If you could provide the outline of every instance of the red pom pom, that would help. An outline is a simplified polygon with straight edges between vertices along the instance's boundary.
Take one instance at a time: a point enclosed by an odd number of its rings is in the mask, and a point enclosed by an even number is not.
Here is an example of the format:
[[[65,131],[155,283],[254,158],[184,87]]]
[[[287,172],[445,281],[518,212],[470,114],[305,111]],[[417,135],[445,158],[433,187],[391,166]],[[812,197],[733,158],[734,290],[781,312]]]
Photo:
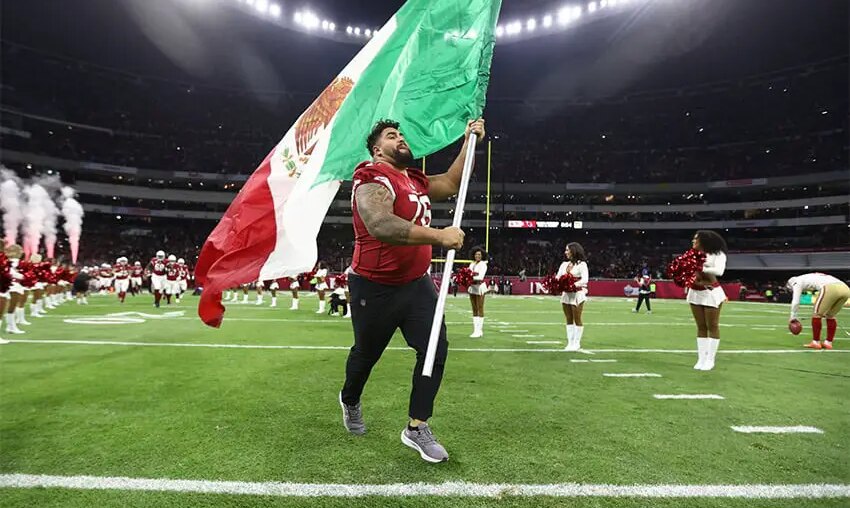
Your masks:
[[[550,294],[558,296],[565,292],[577,292],[578,289],[575,284],[579,279],[572,274],[568,273],[557,278],[556,275],[547,275],[542,282],[543,288]]]
[[[8,259],[4,253],[0,252],[0,293],[4,293],[8,291],[12,283],[12,279],[10,271],[11,266]]]
[[[474,280],[474,274],[470,268],[466,267],[462,267],[455,272],[452,277],[455,283],[459,286],[465,286],[467,287],[473,284]]]
[[[677,285],[681,287],[692,287],[697,276],[701,271],[707,255],[703,252],[690,249],[688,251],[674,259],[667,267],[667,276]]]
[[[803,327],[800,321],[796,319],[792,319],[789,323],[788,327],[790,332],[794,335],[799,335],[802,331]]]
[[[335,277],[335,281],[336,287],[346,287],[347,285],[347,273],[343,273]]]

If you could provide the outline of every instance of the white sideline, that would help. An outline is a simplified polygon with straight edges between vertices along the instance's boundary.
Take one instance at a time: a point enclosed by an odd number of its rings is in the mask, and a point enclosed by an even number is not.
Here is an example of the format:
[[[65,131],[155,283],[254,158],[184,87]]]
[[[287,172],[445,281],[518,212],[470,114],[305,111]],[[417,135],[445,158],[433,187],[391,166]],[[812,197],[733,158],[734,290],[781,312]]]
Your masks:
[[[608,377],[615,377],[630,378],[645,377],[658,378],[663,377],[659,374],[655,373],[603,373],[603,376]]]
[[[732,430],[743,433],[769,433],[773,434],[796,433],[809,433],[822,434],[825,432],[819,428],[808,426],[731,426]]]
[[[173,343],[85,340],[6,339],[11,343],[34,344],[98,345],[107,346],[175,347],[254,349],[309,350],[349,350],[351,346],[338,346],[324,345],[320,346],[298,345],[222,344],[198,343]],[[458,348],[450,347],[450,351],[463,352],[481,352],[494,353],[498,352],[565,353],[564,348]],[[850,353],[850,350],[832,350],[827,353],[804,349],[794,349],[792,350],[719,350],[720,354],[821,354]],[[697,350],[679,349],[605,349],[587,350],[581,349],[579,353],[589,354],[604,353],[659,353],[692,354]],[[391,347],[386,350],[409,351],[407,347]]]
[[[722,400],[726,399],[723,396],[715,394],[655,394],[652,396],[656,399],[665,400],[698,400],[703,399]]]
[[[0,488],[59,488],[85,490],[113,490],[269,496],[282,497],[316,497],[347,498],[371,496],[378,497],[415,497],[430,496],[476,498],[527,497],[539,496],[573,498],[590,497],[639,498],[729,498],[752,499],[813,499],[850,497],[850,484],[787,484],[681,485],[669,484],[645,485],[579,484],[572,483],[554,484],[486,484],[462,482],[447,482],[439,484],[411,483],[383,484],[333,484],[155,479],[119,477],[33,475],[23,474],[2,474],[0,478]]]

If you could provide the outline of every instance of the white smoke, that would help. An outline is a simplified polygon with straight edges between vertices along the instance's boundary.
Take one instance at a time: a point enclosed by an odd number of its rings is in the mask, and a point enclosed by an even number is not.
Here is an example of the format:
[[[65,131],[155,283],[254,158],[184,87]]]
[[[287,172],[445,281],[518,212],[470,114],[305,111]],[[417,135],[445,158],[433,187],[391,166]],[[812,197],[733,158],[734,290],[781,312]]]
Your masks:
[[[4,241],[6,245],[14,244],[17,240],[18,232],[23,216],[23,212],[21,200],[21,188],[19,179],[14,172],[1,165],[0,166],[0,178],[2,178],[2,183],[0,183],[0,208],[3,212]]]
[[[82,225],[84,213],[83,207],[80,204],[74,197],[75,193],[74,189],[70,187],[64,187],[61,189],[62,199],[61,211],[64,218],[64,229],[68,238],[71,251],[72,263],[76,264],[79,250],[79,243],[82,230]]]
[[[54,201],[54,197],[58,195],[62,186],[61,181],[58,175],[44,176],[32,179],[34,183],[44,188],[48,195],[48,199],[43,202],[44,212],[43,226],[42,227],[47,258],[53,259],[57,237],[57,221],[59,210]]]
[[[24,242],[23,243],[25,254],[28,255],[38,252],[41,239],[47,214],[47,204],[50,200],[49,194],[45,188],[38,184],[34,183],[26,186],[24,190],[24,194],[26,198],[26,203],[24,208],[23,233]]]

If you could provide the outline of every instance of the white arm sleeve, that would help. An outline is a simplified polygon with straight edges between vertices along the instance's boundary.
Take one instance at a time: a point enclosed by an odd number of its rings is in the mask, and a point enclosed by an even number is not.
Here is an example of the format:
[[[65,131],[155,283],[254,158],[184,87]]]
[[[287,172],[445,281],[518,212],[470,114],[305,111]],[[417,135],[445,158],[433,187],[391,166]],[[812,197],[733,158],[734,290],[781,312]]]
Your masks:
[[[579,273],[579,279],[576,284],[576,287],[585,288],[588,286],[589,276],[589,271],[586,263],[581,263],[579,266],[580,275]]]
[[[566,262],[562,262],[556,274],[556,277],[559,278],[564,275],[566,274],[567,267],[567,263]]]
[[[791,315],[790,319],[797,319],[802,291],[802,284],[797,283],[793,285],[793,294],[791,304]]]
[[[716,276],[722,276],[725,271],[726,263],[726,255],[721,252],[717,254],[709,254],[707,257],[702,270],[704,273]]]
[[[487,264],[480,261],[475,267],[473,280],[480,283],[484,281],[487,271]]]

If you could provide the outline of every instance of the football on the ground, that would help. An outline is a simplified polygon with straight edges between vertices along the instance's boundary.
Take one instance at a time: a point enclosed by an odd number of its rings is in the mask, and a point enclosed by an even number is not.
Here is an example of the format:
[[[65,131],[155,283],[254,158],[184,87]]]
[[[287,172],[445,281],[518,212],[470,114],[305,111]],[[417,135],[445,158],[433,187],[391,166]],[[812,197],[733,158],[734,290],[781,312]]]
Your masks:
[[[803,327],[800,321],[796,319],[790,321],[788,326],[789,330],[792,334],[797,335],[801,333]]]

